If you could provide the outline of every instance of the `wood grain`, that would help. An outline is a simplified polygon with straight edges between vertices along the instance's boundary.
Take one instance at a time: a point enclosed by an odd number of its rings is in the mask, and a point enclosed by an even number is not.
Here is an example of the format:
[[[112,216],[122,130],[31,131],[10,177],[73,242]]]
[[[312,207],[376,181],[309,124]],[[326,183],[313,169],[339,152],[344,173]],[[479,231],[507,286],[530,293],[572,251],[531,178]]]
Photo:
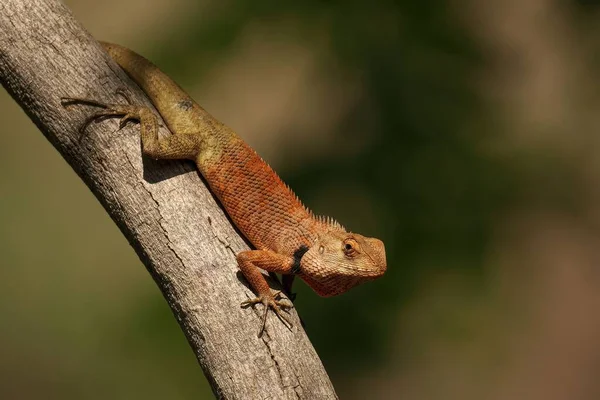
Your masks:
[[[138,127],[132,124],[119,131],[117,121],[109,120],[91,125],[82,136],[77,130],[94,110],[84,107],[65,109],[60,102],[60,96],[92,97],[99,100],[120,101],[114,91],[120,87],[126,88],[135,102],[149,104],[147,99],[74,18],[69,10],[59,0],[1,0],[0,5],[0,82],[94,193],[131,244],[153,277],[177,319],[217,397],[227,399],[322,399],[337,398],[326,371],[300,324],[294,310],[291,316],[296,325],[289,330],[271,314],[267,322],[267,332],[259,339],[256,334],[260,323],[260,310],[241,309],[240,302],[255,296],[243,281],[236,265],[235,254],[247,248],[209,192],[191,163],[151,161],[141,156]],[[37,162],[22,154],[24,162]],[[170,134],[163,126],[161,134]]]

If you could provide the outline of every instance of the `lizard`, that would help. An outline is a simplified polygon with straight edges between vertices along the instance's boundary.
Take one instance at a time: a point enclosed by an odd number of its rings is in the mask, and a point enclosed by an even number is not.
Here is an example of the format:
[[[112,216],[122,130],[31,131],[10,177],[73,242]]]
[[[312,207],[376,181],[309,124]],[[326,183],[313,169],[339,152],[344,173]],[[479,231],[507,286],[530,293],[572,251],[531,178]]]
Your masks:
[[[117,103],[111,104],[87,98],[61,97],[63,107],[77,104],[96,107],[98,111],[87,119],[81,128],[82,133],[91,122],[120,116],[119,130],[129,121],[139,123],[143,154],[155,159],[192,159],[214,194],[236,226],[252,245],[254,249],[239,252],[236,256],[237,265],[257,296],[241,303],[245,307],[262,304],[264,308],[258,336],[263,334],[268,311],[272,310],[284,324],[293,325],[281,311],[294,306],[281,298],[281,291],[272,292],[261,270],[282,274],[284,293],[290,294],[294,277],[298,276],[320,296],[328,297],[344,293],[356,285],[382,276],[387,267],[384,243],[380,240],[350,232],[332,218],[318,216],[308,209],[265,161],[231,129],[217,120],[200,106],[170,78],[144,57],[120,45],[100,42],[104,49],[147,95],[172,133],[163,139],[158,136],[158,117],[150,108],[133,104],[123,89],[116,90],[128,104]]]

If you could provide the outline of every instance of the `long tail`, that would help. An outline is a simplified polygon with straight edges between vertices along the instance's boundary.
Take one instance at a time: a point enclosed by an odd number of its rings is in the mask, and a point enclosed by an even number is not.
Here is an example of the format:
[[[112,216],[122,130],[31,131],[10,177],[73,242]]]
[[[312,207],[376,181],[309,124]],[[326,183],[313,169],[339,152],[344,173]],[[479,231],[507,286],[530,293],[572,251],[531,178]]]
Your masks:
[[[127,48],[111,43],[101,42],[102,46],[117,63],[142,89],[148,96],[161,115],[171,131],[176,134],[198,132],[198,126],[213,126],[218,131],[223,125],[203,109],[173,80],[147,59]]]

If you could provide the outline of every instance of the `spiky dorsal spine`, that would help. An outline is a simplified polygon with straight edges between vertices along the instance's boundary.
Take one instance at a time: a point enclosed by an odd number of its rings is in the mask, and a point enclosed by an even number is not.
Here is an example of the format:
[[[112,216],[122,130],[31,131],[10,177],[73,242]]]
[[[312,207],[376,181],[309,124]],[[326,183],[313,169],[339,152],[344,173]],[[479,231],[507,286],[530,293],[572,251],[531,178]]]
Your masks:
[[[334,219],[330,217],[326,216],[316,215],[302,202],[291,188],[286,183],[279,179],[280,181],[286,188],[290,193],[292,193],[298,203],[310,216],[310,217],[323,224],[329,227],[337,230],[341,230],[346,231],[345,227],[338,222]]]
[[[332,228],[346,231],[345,230],[344,226],[343,226],[333,218],[327,216],[323,216],[319,215],[320,216],[315,216],[315,219],[319,222]]]

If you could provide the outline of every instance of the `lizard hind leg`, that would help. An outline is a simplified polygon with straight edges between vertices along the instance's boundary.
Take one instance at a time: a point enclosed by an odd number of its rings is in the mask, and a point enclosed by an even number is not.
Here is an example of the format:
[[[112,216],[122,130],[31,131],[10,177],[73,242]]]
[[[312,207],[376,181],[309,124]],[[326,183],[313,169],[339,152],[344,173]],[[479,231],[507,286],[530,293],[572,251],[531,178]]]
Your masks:
[[[127,122],[132,121],[141,122],[143,113],[141,109],[143,107],[137,107],[132,104],[130,99],[123,89],[117,89],[116,93],[122,96],[127,102],[127,104],[109,104],[88,98],[66,97],[61,97],[61,103],[65,108],[75,104],[85,105],[102,109],[86,119],[84,123],[79,130],[81,134],[84,134],[88,126],[93,122],[99,122],[107,118],[120,117],[119,125],[119,129],[123,128]]]
[[[195,159],[201,144],[201,136],[190,134],[171,135],[159,139],[158,132],[158,119],[155,113],[149,108],[132,104],[131,100],[123,89],[119,89],[115,92],[123,97],[128,104],[110,104],[87,98],[63,97],[60,102],[65,107],[77,104],[85,105],[102,109],[86,119],[80,130],[81,135],[91,122],[98,122],[107,118],[120,117],[119,130],[129,121],[136,121],[140,123],[140,129],[143,152],[154,159]]]

